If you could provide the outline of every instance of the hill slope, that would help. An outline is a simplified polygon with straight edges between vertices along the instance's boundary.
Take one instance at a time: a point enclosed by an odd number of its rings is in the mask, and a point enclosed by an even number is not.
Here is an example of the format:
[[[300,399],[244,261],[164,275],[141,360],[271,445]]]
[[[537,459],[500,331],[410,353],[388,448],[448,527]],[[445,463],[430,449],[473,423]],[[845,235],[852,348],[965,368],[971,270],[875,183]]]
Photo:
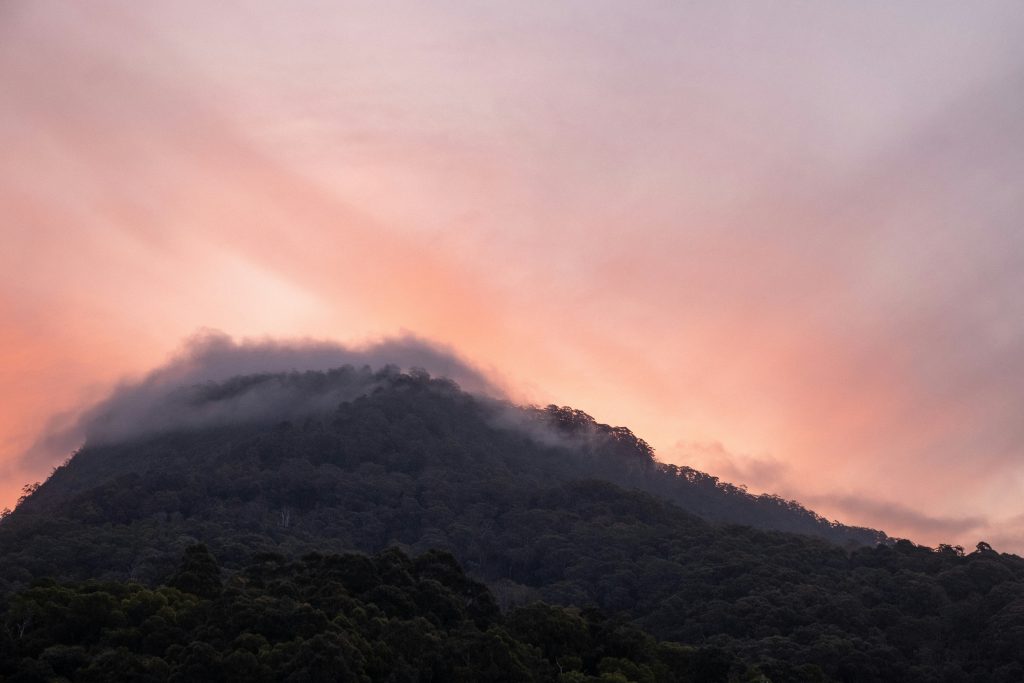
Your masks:
[[[234,681],[252,683],[276,681],[438,681],[463,682],[564,681],[639,680],[669,683],[720,678],[749,669],[720,649],[684,647],[658,642],[624,621],[606,619],[600,613],[537,604],[502,615],[485,587],[467,578],[449,555],[433,551],[412,559],[393,549],[374,557],[308,555],[297,562],[266,554],[224,581],[214,559],[202,545],[188,548],[180,568],[163,587],[148,588],[136,583],[40,584],[13,597],[7,605],[0,597],[0,615],[11,618],[13,628],[0,630],[0,678],[14,682],[65,680],[90,681]]]
[[[551,480],[603,479],[658,495],[705,519],[817,536],[839,543],[871,545],[888,540],[883,532],[831,522],[794,502],[770,495],[757,496],[691,468],[659,463],[648,445],[625,428],[600,424],[581,411],[563,407],[521,407],[461,392],[453,383],[419,374],[406,375],[389,368],[375,373],[346,367],[335,371],[246,376],[198,386],[146,412],[106,416],[96,419],[98,436],[65,467],[59,468],[19,513],[64,506],[69,500],[132,472],[148,477],[193,471],[211,474],[237,460],[242,441],[276,453],[261,458],[257,470],[263,473],[288,460],[335,466],[351,472],[364,464],[378,464],[388,472],[414,476],[453,468],[466,475]],[[229,442],[234,453],[225,455],[223,446]],[[262,491],[260,498],[274,497],[272,491]],[[129,420],[138,424],[117,424]]]
[[[597,424],[585,414],[567,409],[522,409],[467,395],[449,382],[388,371],[372,375],[349,372],[257,377],[204,387],[189,405],[227,405],[275,383],[331,396],[336,382],[369,387],[335,408],[278,422],[236,420],[228,425],[190,425],[114,444],[87,446],[43,484],[0,528],[1,576],[11,588],[45,575],[158,583],[172,574],[184,549],[201,540],[227,569],[242,570],[257,552],[379,552],[394,544],[414,554],[436,549],[451,551],[470,574],[486,581],[500,604],[509,606],[539,599],[626,615],[661,639],[720,647],[782,680],[956,680],[1024,674],[1013,640],[1024,631],[1024,561],[983,547],[967,556],[950,547],[937,552],[905,542],[875,545],[881,533],[833,525],[792,503],[750,495],[700,474],[657,464],[646,445],[627,430]],[[724,524],[750,520],[784,524],[819,537]]]

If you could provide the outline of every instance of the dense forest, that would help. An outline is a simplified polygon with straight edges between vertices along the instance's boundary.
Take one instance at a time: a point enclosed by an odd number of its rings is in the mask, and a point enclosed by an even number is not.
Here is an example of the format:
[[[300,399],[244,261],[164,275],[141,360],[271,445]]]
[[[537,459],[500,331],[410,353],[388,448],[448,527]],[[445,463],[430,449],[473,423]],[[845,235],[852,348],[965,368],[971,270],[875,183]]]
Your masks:
[[[750,494],[702,473],[657,462],[647,444],[624,428],[603,425],[574,409],[521,407],[463,393],[453,383],[421,373],[344,368],[326,373],[254,376],[207,387],[189,397],[192,406],[217,405],[277,384],[315,396],[336,385],[372,388],[328,408],[275,420],[212,422],[85,446],[0,522],[3,660],[8,674],[88,680],[104,675],[95,666],[135,666],[157,681],[186,675],[191,657],[227,673],[244,658],[254,675],[318,681],[303,661],[346,662],[353,680],[579,680],[603,676],[604,680],[939,681],[1024,680],[1024,561],[981,544],[970,554],[957,547],[926,548],[825,520],[791,501]],[[263,609],[319,613],[300,642],[253,631]],[[64,615],[99,605],[100,622],[76,632],[58,629]],[[423,594],[425,581],[439,581],[457,607],[442,615]],[[373,581],[360,588],[346,572],[366,561],[377,567]],[[147,641],[145,623],[157,613],[174,635]],[[208,590],[187,579],[189,562],[206,566]],[[381,654],[401,649],[403,636],[411,645],[401,661]],[[477,615],[471,605],[498,607]],[[486,678],[500,669],[510,677]]]
[[[697,648],[656,641],[625,620],[607,618],[598,611],[534,604],[501,613],[486,587],[466,577],[450,554],[432,551],[413,559],[394,549],[375,556],[310,554],[296,561],[266,553],[225,580],[205,545],[187,547],[181,566],[164,585],[152,588],[129,582],[88,582],[65,585],[43,580],[11,597],[4,607],[9,627],[0,634],[0,673],[13,683],[42,682],[61,678],[88,681],[278,681],[566,681],[685,681],[723,678],[733,673],[753,680],[759,673],[717,647]]]

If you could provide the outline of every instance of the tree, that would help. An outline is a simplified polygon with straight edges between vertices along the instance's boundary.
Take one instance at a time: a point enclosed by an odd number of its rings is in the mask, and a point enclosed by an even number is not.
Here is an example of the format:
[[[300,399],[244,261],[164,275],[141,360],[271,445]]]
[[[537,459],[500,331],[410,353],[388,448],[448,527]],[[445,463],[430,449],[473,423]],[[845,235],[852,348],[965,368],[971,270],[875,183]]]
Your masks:
[[[204,544],[197,544],[186,548],[179,570],[171,577],[168,584],[183,591],[207,598],[219,595],[222,589],[222,583],[220,575],[220,569],[216,561]]]

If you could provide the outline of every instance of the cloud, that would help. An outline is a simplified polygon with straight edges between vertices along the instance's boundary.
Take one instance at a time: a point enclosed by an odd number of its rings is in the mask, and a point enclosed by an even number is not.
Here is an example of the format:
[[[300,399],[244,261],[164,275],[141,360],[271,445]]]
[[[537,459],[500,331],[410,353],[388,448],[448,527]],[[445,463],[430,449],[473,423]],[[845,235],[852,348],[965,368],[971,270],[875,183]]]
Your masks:
[[[742,455],[703,454],[713,474],[782,493],[788,471],[793,494],[847,491],[956,519],[962,509],[1008,519],[1021,508],[1024,386],[1024,232],[1019,229],[1024,140],[1023,3],[938,3],[923,23],[919,5],[860,2],[753,7],[670,3],[637,11],[615,3],[445,3],[442,8],[355,2],[301,10],[289,3],[254,5],[167,3],[7,3],[0,25],[0,209],[4,216],[0,254],[0,469],[16,460],[49,412],[95,402],[90,390],[159,363],[176,339],[206,324],[244,335],[333,337],[388,334],[405,326],[431,339],[448,340],[470,359],[498,364],[535,401],[578,405],[605,422],[628,425],[667,455],[680,434],[701,445],[720,440]],[[12,502],[25,478],[0,472],[0,496]]]
[[[978,539],[989,543],[994,549],[1006,552],[1013,552],[1019,554],[1024,546],[1024,513],[995,522],[978,534]]]
[[[220,332],[206,331],[192,336],[169,361],[138,380],[122,382],[108,397],[76,413],[54,417],[23,459],[23,466],[51,464],[82,444],[112,443],[156,432],[267,419],[280,419],[329,410],[343,401],[371,392],[380,382],[372,371],[390,366],[405,370],[419,368],[452,380],[469,392],[501,397],[503,393],[488,378],[447,349],[411,335],[387,339],[360,346],[346,346],[329,341],[299,340],[284,341],[270,339],[237,341]],[[328,371],[324,377],[308,377],[307,371]]]
[[[708,442],[678,441],[668,453],[668,460],[685,464],[718,477],[723,481],[750,486],[762,492],[774,492],[774,488],[782,485],[791,471],[790,465],[769,455],[756,456],[731,452],[719,441]]]
[[[897,537],[907,537],[918,542],[956,542],[966,544],[970,534],[990,536],[1014,548],[1020,548],[1021,535],[1009,531],[1020,527],[1024,521],[1023,515],[1002,525],[994,525],[987,517],[980,515],[936,515],[927,513],[903,503],[894,502],[858,493],[823,493],[800,479],[807,473],[796,470],[789,464],[769,455],[755,456],[731,452],[721,442],[695,442],[679,441],[671,452],[671,459],[700,469],[731,483],[748,485],[760,492],[778,494],[795,499],[843,523],[861,525],[881,529]]]
[[[804,495],[804,501],[811,505],[827,506],[829,510],[836,510],[842,515],[859,523],[885,529],[897,536],[906,536],[914,540],[925,538],[944,538],[949,542],[985,528],[990,524],[985,516],[933,516],[913,509],[903,504],[875,499],[867,496],[850,494],[828,495]]]

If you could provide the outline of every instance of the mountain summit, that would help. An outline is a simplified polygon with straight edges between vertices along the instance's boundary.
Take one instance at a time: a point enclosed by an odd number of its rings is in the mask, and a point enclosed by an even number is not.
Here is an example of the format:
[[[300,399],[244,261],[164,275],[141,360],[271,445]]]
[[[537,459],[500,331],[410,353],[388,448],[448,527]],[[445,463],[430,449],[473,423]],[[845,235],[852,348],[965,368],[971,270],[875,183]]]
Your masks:
[[[377,552],[395,543],[415,550],[450,549],[480,575],[515,574],[515,567],[492,567],[479,552],[468,553],[459,531],[485,498],[489,526],[557,487],[571,485],[601,486],[618,497],[649,493],[651,502],[714,524],[734,524],[799,533],[849,545],[872,545],[888,540],[882,532],[833,523],[793,502],[769,495],[756,496],[697,470],[658,462],[650,446],[626,428],[600,424],[581,410],[557,406],[527,407],[464,392],[451,381],[389,367],[378,371],[347,366],[330,371],[256,374],[178,388],[144,401],[122,401],[91,417],[86,445],[29,496],[4,525],[7,533],[45,532],[55,549],[100,529],[112,534],[108,545],[93,538],[94,563],[75,560],[73,576],[155,578],[179,557],[177,538],[192,538],[217,546],[228,531],[245,530],[221,559],[243,561],[249,553],[285,547],[294,552],[329,549]]]
[[[10,594],[43,577],[172,585],[213,601],[220,600],[220,575],[263,576],[252,560],[338,553],[450,553],[470,576],[485,583],[503,610],[540,601],[566,606],[593,607],[629,620],[658,638],[696,646],[712,644],[728,655],[723,671],[731,671],[728,656],[782,680],[933,680],[1012,665],[1007,644],[1023,626],[1024,561],[981,546],[972,554],[946,545],[936,551],[886,537],[882,532],[833,523],[789,500],[752,494],[693,469],[660,463],[648,445],[628,429],[599,423],[584,412],[566,407],[524,407],[463,392],[455,383],[419,372],[344,367],[324,372],[261,374],[187,387],[131,411],[93,415],[88,442],[0,524],[0,590]],[[287,572],[318,572],[323,565],[317,558]]]

